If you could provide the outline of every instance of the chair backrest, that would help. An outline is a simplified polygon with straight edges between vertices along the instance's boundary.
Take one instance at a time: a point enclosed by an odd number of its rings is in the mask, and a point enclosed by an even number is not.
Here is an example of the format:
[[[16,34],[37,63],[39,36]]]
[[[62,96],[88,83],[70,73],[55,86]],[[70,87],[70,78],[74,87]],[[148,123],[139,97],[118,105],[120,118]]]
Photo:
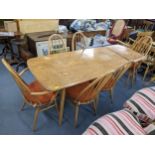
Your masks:
[[[83,46],[83,49],[87,48],[86,47],[86,41],[85,40],[86,36],[80,31],[75,33],[74,32],[72,39],[72,51],[76,50],[76,43],[80,42]]]
[[[113,72],[110,73],[106,75],[102,76],[101,76],[91,82],[90,83],[87,87],[82,90],[76,99],[76,101],[80,101],[78,100],[82,97],[83,99],[87,99],[87,98],[91,99],[95,99],[102,89],[105,84],[110,80],[113,75]]]
[[[110,80],[105,84],[107,85],[103,86],[102,90],[103,90],[107,89],[105,90],[113,88],[117,82],[125,73],[129,68],[130,68],[131,64],[130,62],[122,66],[114,72],[111,78],[112,79],[108,79]]]
[[[116,82],[121,78],[130,67],[131,66],[131,62],[128,63],[120,67],[114,74],[114,75]]]
[[[154,32],[148,31],[146,32],[138,32],[136,40],[138,40],[142,38],[142,37],[149,36],[151,37],[153,33]]]
[[[144,36],[140,38],[137,38],[133,44],[132,43],[131,48],[135,51],[144,55],[145,56],[147,56],[149,54],[150,48],[151,50],[153,40],[152,39],[150,36]]]
[[[110,31],[110,37],[115,37],[113,38],[118,39],[123,33],[124,29],[126,25],[125,21],[123,20],[117,20],[112,27]]]
[[[10,65],[3,57],[2,62],[4,65],[8,70],[16,82],[21,91],[24,97],[25,96],[30,95],[31,92],[27,85],[17,73]]]
[[[63,36],[62,36],[58,34],[55,34],[51,35],[48,39],[48,54],[52,54],[62,52],[67,52],[67,47],[65,42]]]
[[[154,23],[150,21],[144,20],[143,19],[143,23],[140,28],[144,30],[145,31],[153,31],[154,25]]]

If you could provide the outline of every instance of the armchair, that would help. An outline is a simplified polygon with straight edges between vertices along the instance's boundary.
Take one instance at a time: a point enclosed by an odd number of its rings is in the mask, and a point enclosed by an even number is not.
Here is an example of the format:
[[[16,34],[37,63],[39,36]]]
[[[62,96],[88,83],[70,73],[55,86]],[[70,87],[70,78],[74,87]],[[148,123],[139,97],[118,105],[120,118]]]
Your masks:
[[[21,76],[29,69],[26,68],[18,74],[3,57],[2,62],[4,65],[8,70],[16,82],[21,92],[24,99],[24,103],[21,109],[22,111],[27,103],[28,104],[34,108],[35,108],[35,111],[33,125],[33,131],[37,130],[36,129],[37,121],[39,112],[41,112],[53,107],[57,107],[56,99],[57,93],[58,92],[54,92],[48,91],[37,81],[34,81],[29,84],[28,84],[23,80]]]

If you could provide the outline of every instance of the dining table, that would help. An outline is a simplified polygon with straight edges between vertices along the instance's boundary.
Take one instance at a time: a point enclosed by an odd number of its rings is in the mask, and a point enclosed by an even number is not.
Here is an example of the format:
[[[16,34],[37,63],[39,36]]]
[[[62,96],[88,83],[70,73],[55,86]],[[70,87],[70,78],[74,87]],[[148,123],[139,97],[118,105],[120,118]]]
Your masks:
[[[80,84],[90,80],[92,80],[100,76],[104,76],[113,71],[115,71],[121,67],[122,66],[130,62],[137,62],[141,60],[145,59],[145,57],[129,48],[119,45],[114,45],[110,46],[94,48],[93,48],[82,50],[73,51],[54,54],[32,58],[27,61],[28,68],[36,79],[43,87],[49,91],[60,91],[61,93],[60,107],[59,118],[59,125],[63,124],[62,123],[64,110],[65,99],[66,93],[66,88]]]

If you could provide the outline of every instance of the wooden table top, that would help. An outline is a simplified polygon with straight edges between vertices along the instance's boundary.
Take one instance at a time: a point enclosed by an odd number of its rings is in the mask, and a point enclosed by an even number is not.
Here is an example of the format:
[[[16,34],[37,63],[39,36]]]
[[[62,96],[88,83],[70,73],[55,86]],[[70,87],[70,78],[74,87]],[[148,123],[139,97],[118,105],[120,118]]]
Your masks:
[[[127,48],[125,48],[121,46],[117,46],[115,45],[113,46],[90,49],[86,49],[83,53],[82,50],[72,52],[68,52],[50,55],[51,56],[45,56],[33,58],[28,60],[28,66],[30,70],[36,79],[48,90],[53,90],[51,91],[59,90],[65,88],[84,82],[98,77],[102,75],[104,76],[108,73],[117,69],[121,66],[129,62],[129,61],[124,58],[115,51],[128,52],[128,51],[132,52]],[[132,60],[134,59],[133,57]]]
[[[137,52],[136,52],[131,49],[124,46],[118,45],[112,45],[114,46],[109,46],[107,47],[109,51],[116,53],[121,56],[125,59],[131,62],[136,62],[140,60],[145,60],[146,58],[147,57],[143,56]]]

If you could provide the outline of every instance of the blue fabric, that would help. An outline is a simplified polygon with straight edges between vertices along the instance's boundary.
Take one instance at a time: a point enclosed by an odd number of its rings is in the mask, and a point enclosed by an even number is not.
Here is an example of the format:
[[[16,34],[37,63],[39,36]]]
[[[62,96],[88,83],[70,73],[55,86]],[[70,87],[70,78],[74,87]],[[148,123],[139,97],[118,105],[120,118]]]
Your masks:
[[[80,31],[78,30],[85,31],[90,31],[101,30],[105,30],[109,29],[109,28],[111,24],[110,20],[107,20],[104,22],[97,23],[96,20],[92,20],[84,19],[86,20],[82,19],[83,20],[78,19],[74,21],[73,21],[71,25],[70,24],[70,28],[71,30]]]
[[[27,106],[24,111],[20,111],[20,108],[23,103],[23,99],[19,90],[14,80],[0,61],[0,73],[1,71],[0,80],[0,134],[38,134],[57,134],[55,135],[62,134],[70,134],[68,135],[82,134],[91,123],[98,118],[105,114],[116,111],[122,109],[124,102],[129,98],[138,90],[144,87],[142,84],[142,78],[139,74],[136,84],[133,88],[125,85],[127,79],[127,75],[124,75],[118,82],[114,91],[114,102],[112,105],[108,93],[106,92],[100,94],[100,98],[98,107],[98,111],[96,116],[93,115],[93,112],[90,106],[81,106],[79,116],[78,127],[74,129],[74,111],[73,107],[70,103],[70,101],[66,101],[65,105],[64,116],[63,120],[62,127],[59,127],[58,122],[58,116],[56,111],[54,108],[44,112],[40,113],[37,126],[37,131],[32,133],[32,127],[34,112],[34,108]],[[24,78],[28,83],[34,79],[30,72],[27,72],[24,76]]]

